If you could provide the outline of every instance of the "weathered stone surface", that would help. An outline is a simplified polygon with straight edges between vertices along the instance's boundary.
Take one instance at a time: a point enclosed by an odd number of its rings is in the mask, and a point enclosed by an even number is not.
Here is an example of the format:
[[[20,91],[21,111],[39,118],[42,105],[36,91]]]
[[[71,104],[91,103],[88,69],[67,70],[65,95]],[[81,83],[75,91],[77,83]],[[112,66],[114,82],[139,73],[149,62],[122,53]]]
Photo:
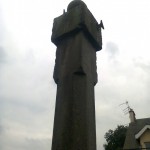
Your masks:
[[[62,15],[54,19],[53,29],[52,38],[52,42],[58,45],[61,40],[67,36],[69,36],[78,32],[82,30],[86,35],[86,36],[94,47],[96,51],[101,50],[102,46],[101,31],[101,29],[98,24],[96,20],[86,6],[81,3],[81,5],[77,5],[76,7],[72,8]]]
[[[54,20],[53,30],[52,37],[52,42],[56,44],[57,48],[54,72],[54,79],[57,85],[56,107],[55,112],[54,126],[53,133],[52,150],[96,150],[96,138],[95,115],[94,87],[97,82],[96,61],[96,51],[100,50],[102,46],[101,37],[101,32],[95,19],[86,6],[79,0],[75,0],[69,4],[67,12]]]
[[[93,83],[93,85],[97,83],[96,63],[96,52],[94,48],[89,42],[87,38],[85,38],[85,36],[83,32],[79,32],[73,36],[70,36],[66,38],[62,39],[57,47],[56,56],[56,62],[54,72],[54,79],[56,83],[64,78],[72,75],[73,73],[78,72],[83,72],[87,75],[89,80]]]

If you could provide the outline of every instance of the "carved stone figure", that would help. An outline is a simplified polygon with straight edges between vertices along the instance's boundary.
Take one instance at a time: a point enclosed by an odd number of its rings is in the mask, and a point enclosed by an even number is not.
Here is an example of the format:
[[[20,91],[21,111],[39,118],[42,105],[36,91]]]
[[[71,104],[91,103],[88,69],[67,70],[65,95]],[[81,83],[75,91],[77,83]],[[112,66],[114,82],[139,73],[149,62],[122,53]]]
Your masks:
[[[74,0],[68,5],[67,12],[64,11],[63,15],[60,16],[54,19],[52,34],[52,41],[57,47],[55,64],[54,73],[54,79],[57,85],[57,91],[54,124],[52,146],[52,150],[96,150],[96,136],[95,113],[95,106],[94,91],[94,87],[97,82],[96,61],[96,51],[101,50],[102,46],[101,29],[103,26],[102,21],[99,25],[89,10],[84,2],[80,0]]]

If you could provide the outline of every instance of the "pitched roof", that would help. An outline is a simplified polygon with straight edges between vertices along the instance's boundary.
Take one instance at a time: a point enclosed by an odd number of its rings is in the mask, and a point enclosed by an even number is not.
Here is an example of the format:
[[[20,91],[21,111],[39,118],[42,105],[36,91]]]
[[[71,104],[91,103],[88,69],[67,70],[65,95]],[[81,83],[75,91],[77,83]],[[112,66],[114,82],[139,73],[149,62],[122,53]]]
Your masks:
[[[140,145],[139,141],[135,139],[135,135],[138,133],[139,133],[140,130],[143,130],[141,129],[145,127],[143,126],[150,125],[150,118],[145,118],[143,119],[136,119],[136,121],[129,124],[129,126],[127,132],[125,141],[124,145],[124,149],[132,149],[139,148],[140,146]]]
[[[145,125],[144,128],[141,129],[135,136],[136,139],[139,139],[144,132],[148,129],[150,129],[150,125]]]

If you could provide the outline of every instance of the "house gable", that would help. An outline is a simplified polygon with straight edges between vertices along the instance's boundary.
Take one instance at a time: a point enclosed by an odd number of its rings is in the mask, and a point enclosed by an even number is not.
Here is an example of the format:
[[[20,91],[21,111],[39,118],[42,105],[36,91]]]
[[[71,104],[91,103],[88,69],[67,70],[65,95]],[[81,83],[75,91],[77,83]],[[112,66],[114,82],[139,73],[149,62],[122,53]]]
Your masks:
[[[139,139],[144,132],[148,129],[150,129],[150,125],[145,125],[144,128],[141,129],[135,136],[136,139]]]
[[[142,148],[146,148],[149,147],[150,149],[150,129],[148,129],[150,128],[146,129],[144,133],[141,135],[139,139],[140,139],[140,144]]]
[[[150,118],[144,118],[142,119],[136,119],[136,121],[129,124],[128,130],[127,131],[125,140],[123,149],[137,149],[142,147],[146,147],[145,146],[147,143],[147,141],[149,145],[150,127]]]

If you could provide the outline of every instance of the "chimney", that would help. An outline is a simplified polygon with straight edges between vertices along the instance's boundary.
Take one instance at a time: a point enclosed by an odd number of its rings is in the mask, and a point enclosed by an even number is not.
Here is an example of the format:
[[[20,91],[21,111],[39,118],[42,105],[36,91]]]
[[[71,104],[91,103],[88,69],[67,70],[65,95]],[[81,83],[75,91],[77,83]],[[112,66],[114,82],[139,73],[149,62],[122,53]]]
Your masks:
[[[130,123],[134,123],[136,121],[135,114],[133,110],[133,109],[130,108],[129,113]]]

